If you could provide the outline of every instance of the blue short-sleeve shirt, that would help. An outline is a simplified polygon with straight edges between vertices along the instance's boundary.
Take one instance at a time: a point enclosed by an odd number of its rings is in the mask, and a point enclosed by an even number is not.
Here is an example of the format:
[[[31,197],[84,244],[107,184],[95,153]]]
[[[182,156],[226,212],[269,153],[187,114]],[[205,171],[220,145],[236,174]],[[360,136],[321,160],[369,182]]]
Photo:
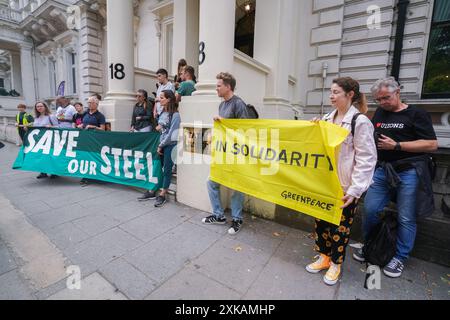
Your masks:
[[[91,114],[88,112],[87,111],[83,118],[83,126],[85,127],[88,125],[93,125],[97,127],[106,123],[106,121],[105,117],[101,112],[97,111],[92,114]]]

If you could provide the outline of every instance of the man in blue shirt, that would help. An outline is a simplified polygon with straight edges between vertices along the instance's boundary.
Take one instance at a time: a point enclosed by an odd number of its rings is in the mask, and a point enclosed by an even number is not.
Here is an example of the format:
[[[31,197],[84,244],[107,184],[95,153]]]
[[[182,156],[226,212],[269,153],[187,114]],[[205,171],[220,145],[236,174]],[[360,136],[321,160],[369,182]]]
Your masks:
[[[88,106],[89,110],[85,114],[83,117],[82,123],[76,127],[80,129],[85,129],[90,130],[88,129],[99,130],[104,131],[106,122],[105,117],[102,113],[98,111],[98,106],[99,102],[98,97],[94,95],[88,99]]]
[[[98,130],[105,131],[105,117],[102,113],[98,111],[99,100],[95,94],[88,99],[88,111],[84,114],[83,119],[81,124],[76,127],[80,129],[91,130]],[[90,180],[84,177],[80,182],[81,187],[87,186]]]

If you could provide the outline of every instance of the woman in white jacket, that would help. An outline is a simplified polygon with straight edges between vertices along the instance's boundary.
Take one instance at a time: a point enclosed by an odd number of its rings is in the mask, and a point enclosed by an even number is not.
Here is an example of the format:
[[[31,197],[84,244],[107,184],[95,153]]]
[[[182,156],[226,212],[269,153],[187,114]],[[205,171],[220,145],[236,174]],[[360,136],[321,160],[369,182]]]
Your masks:
[[[359,91],[359,83],[351,78],[345,77],[333,80],[330,97],[331,102],[335,110],[325,116],[323,120],[336,124],[350,131],[352,130],[352,120],[355,119],[354,136],[350,133],[341,146],[337,165],[339,179],[344,192],[341,222],[339,226],[316,219],[315,230],[315,250],[321,254],[317,260],[306,267],[307,272],[317,273],[323,270],[327,270],[323,279],[326,284],[333,285],[337,283],[341,274],[341,266],[345,259],[345,253],[349,240],[350,232],[358,200],[371,184],[377,158],[377,152],[373,135],[374,129],[370,120],[364,115],[368,109],[365,95]]]

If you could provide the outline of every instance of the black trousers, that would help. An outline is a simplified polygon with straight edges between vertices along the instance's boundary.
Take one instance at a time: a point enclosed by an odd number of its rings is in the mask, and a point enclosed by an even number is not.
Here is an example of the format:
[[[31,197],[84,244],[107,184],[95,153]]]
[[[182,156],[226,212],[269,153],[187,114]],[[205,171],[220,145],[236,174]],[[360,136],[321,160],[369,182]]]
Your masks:
[[[21,140],[23,144],[24,137],[26,133],[26,130],[23,128],[18,128],[18,132]]]

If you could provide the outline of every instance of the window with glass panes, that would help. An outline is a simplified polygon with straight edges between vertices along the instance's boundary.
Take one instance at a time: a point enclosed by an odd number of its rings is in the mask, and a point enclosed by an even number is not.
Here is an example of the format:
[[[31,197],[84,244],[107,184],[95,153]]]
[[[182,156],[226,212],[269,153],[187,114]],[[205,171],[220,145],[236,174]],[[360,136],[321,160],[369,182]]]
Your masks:
[[[76,53],[71,53],[70,56],[70,75],[69,75],[71,78],[71,87],[72,93],[76,93],[77,92],[76,83]]]
[[[435,0],[428,47],[428,51],[424,76],[424,81],[422,93],[422,98],[450,98],[450,0]]]

